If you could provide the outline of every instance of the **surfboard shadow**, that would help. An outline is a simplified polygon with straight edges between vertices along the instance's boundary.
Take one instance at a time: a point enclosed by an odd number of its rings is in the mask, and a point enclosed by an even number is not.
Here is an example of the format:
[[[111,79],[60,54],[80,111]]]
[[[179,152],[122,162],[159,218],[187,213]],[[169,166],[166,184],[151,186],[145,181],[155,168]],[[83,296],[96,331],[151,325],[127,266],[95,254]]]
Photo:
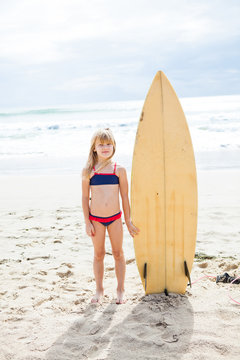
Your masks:
[[[104,308],[95,308],[91,305],[88,306],[81,317],[75,321],[68,331],[58,338],[48,351],[46,355],[46,360],[61,359],[66,360],[92,358],[113,360],[121,358],[132,359],[180,359],[187,353],[192,335],[194,320],[192,307],[187,297],[182,295],[172,294],[165,296],[165,294],[157,294],[144,296],[137,305],[133,304],[117,305],[113,303],[109,304]]]
[[[132,311],[118,326],[121,330],[112,339],[111,345],[108,349],[109,355],[106,359],[111,360],[122,358],[151,359],[180,359],[185,355],[188,350],[193,330],[194,319],[193,318],[193,310],[187,296],[172,294],[165,296],[165,294],[156,294],[154,295],[148,295],[143,297],[138,305],[135,306]],[[132,353],[132,358],[128,355]]]

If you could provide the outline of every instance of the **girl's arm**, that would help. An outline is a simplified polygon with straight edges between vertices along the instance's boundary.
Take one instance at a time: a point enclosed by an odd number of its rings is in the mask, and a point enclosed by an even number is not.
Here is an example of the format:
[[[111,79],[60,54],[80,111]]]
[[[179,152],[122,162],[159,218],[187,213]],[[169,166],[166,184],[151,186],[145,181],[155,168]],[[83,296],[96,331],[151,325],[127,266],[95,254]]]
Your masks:
[[[88,236],[94,236],[95,232],[94,226],[93,225],[89,219],[89,199],[90,191],[89,178],[90,177],[86,176],[86,171],[87,170],[83,169],[82,174],[82,205],[83,211],[86,227],[86,232]]]
[[[134,226],[131,220],[130,213],[130,206],[128,194],[128,185],[127,174],[125,168],[121,167],[119,167],[118,171],[119,175],[120,191],[121,196],[122,200],[123,211],[124,213],[125,222],[129,231],[130,235],[133,237],[138,234],[139,230],[138,228]]]

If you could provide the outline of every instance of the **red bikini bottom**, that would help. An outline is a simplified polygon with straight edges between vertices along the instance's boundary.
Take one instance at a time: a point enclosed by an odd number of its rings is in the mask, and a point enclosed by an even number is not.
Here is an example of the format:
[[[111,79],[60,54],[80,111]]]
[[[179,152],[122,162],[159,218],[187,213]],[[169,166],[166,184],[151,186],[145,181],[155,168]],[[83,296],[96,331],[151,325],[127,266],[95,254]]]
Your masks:
[[[107,217],[101,217],[93,215],[90,212],[89,215],[89,219],[95,221],[99,222],[103,225],[107,227],[108,226],[116,220],[120,218],[121,218],[122,212],[121,210],[120,212],[114,215]]]

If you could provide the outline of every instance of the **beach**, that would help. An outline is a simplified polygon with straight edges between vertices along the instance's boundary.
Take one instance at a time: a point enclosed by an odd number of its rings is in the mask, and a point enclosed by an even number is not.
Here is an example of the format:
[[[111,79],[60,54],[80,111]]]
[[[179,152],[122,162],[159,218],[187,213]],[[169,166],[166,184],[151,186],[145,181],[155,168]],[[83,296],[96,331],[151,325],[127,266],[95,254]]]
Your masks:
[[[240,360],[240,61],[240,1],[175,0],[165,1],[86,1],[72,0],[50,1],[0,1],[0,249],[0,360]],[[121,220],[123,225],[123,249],[126,263],[125,292],[122,291],[124,265],[121,246]],[[105,229],[104,295],[101,290],[103,243]],[[99,222],[84,223],[88,213]],[[82,175],[90,174],[91,182],[85,178],[82,197]],[[124,215],[131,233],[140,231],[134,240],[129,234]],[[130,210],[125,190],[129,190]],[[148,292],[164,291],[156,294],[144,294]],[[90,238],[85,231],[96,235]],[[197,178],[197,195],[196,188],[195,165]],[[112,251],[108,230],[113,244]]]
[[[204,275],[215,276],[227,272],[232,276],[240,276],[239,238],[240,234],[239,217],[240,212],[239,197],[240,170],[236,169],[198,170],[199,208],[199,216],[196,255],[191,276],[193,284],[192,288],[188,287],[185,295],[171,294],[167,297],[163,294],[145,296],[138,272],[134,256],[133,242],[124,224],[124,248],[127,266],[126,279],[126,304],[116,306],[115,299],[116,280],[114,270],[114,263],[108,237],[106,241],[105,272],[104,280],[105,294],[102,304],[90,304],[95,288],[92,266],[93,250],[91,240],[86,234],[81,206],[81,174],[58,175],[6,175],[0,177],[2,193],[0,209],[1,213],[0,299],[1,303],[0,359],[27,360],[47,359],[51,360],[94,359],[238,359],[240,350],[239,319],[239,305],[230,299],[229,295],[240,302],[240,286],[233,284],[216,283],[214,277],[207,277],[193,283]]]

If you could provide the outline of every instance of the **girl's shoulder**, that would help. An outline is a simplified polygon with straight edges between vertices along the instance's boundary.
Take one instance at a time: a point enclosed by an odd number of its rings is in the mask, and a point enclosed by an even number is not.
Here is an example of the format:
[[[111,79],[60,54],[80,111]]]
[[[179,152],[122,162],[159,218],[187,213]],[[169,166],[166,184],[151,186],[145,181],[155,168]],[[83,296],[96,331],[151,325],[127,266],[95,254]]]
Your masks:
[[[116,175],[120,176],[126,174],[126,169],[122,166],[120,164],[116,164]]]
[[[85,177],[87,176],[88,172],[86,167],[85,166],[82,170],[82,176]]]
[[[85,166],[82,170],[82,177],[89,180],[93,174],[94,172],[92,168],[90,175],[89,173],[89,169],[86,167]]]

